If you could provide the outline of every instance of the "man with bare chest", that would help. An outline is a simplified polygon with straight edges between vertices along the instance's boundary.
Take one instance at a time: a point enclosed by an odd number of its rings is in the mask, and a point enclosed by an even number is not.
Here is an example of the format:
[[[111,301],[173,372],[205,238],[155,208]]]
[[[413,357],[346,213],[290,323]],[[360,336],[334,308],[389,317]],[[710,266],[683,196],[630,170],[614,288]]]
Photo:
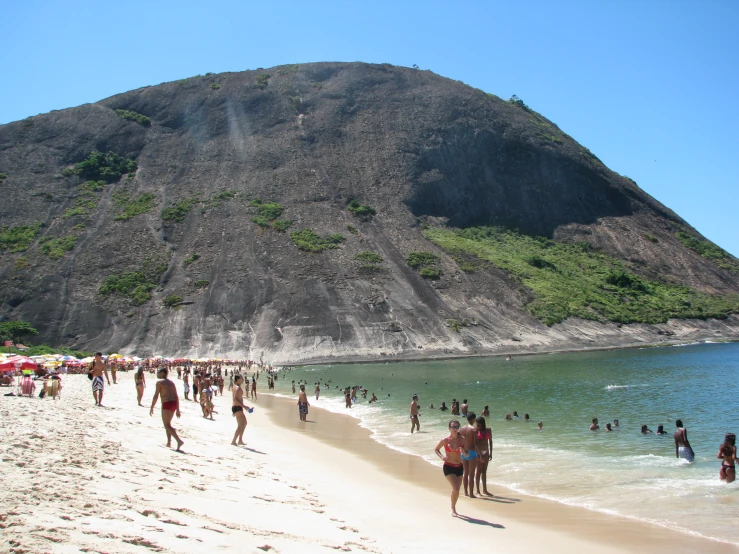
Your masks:
[[[159,368],[157,372],[157,378],[161,380],[157,382],[154,396],[151,404],[150,415],[153,415],[155,405],[160,395],[162,400],[161,411],[161,415],[167,437],[166,447],[171,447],[171,438],[174,437],[177,443],[176,451],[180,451],[184,441],[181,440],[172,426],[171,422],[175,414],[179,418],[181,415],[179,407],[179,400],[177,390],[175,384],[167,378],[168,372],[167,368]]]
[[[102,402],[104,387],[103,374],[104,374],[109,386],[110,384],[110,380],[105,362],[103,361],[101,352],[97,352],[92,363],[92,390],[96,406],[102,406]]]
[[[476,441],[477,429],[475,425],[476,417],[475,413],[469,412],[467,415],[468,425],[460,429],[459,434],[463,440],[463,452],[461,456],[463,467],[463,483],[465,495],[474,498],[474,477],[478,461],[477,458],[477,452]]]

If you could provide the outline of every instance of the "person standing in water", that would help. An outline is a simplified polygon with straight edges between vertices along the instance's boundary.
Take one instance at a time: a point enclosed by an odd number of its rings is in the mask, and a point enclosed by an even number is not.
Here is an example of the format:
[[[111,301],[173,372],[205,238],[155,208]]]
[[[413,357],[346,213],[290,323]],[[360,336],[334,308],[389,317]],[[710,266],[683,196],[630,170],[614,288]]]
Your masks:
[[[315,399],[318,400],[320,395],[320,383],[315,383],[314,391],[315,393]]]
[[[410,419],[412,424],[411,431],[411,435],[414,431],[415,428],[420,432],[419,412],[418,401],[418,397],[419,396],[415,395],[412,397],[412,401],[410,405]]]
[[[456,420],[451,420],[448,426],[450,433],[448,437],[442,439],[437,445],[435,449],[435,453],[443,462],[443,474],[452,487],[451,500],[451,513],[453,517],[458,517],[456,506],[459,496],[463,473],[463,466],[461,456],[464,451],[463,440],[459,435],[460,423]],[[440,452],[443,447],[445,451],[444,455]]]
[[[301,383],[300,387],[300,391],[298,397],[298,404],[300,421],[306,422],[307,420],[308,409],[310,404],[307,399],[307,395],[305,391],[305,385]]]
[[[139,367],[135,375],[135,385],[137,392],[137,397],[138,405],[142,406],[141,402],[144,392],[145,386],[145,378],[144,371],[143,367]]]
[[[252,397],[255,401],[257,398],[257,387],[256,378],[254,375],[252,378],[252,385],[251,387]]]
[[[732,433],[726,434],[724,442],[721,446],[718,453],[717,458],[722,459],[722,465],[720,471],[720,479],[724,480],[728,483],[732,483],[735,479],[736,475],[736,461],[737,455],[735,443],[736,441],[736,435]]]
[[[676,458],[682,458],[690,462],[694,462],[694,452],[688,440],[687,433],[687,429],[683,427],[683,423],[679,418],[676,422],[676,430],[674,434],[675,448]]]
[[[154,396],[151,404],[150,415],[153,415],[155,405],[160,395],[162,400],[161,411],[161,415],[167,438],[166,446],[171,448],[171,438],[174,437],[177,443],[176,451],[180,451],[184,442],[179,437],[171,424],[171,422],[175,414],[179,419],[181,415],[179,405],[179,400],[175,384],[167,378],[168,372],[167,368],[158,368],[156,377],[160,379],[157,383]]]
[[[232,415],[236,417],[237,423],[237,427],[231,444],[236,446],[241,445],[246,445],[243,441],[243,437],[247,424],[247,420],[245,415],[245,411],[250,411],[249,407],[243,403],[243,392],[241,385],[243,381],[243,377],[240,375],[236,375],[234,379],[234,387],[232,390]]]
[[[102,401],[104,390],[103,374],[104,374],[109,386],[111,384],[106,364],[102,359],[102,355],[101,352],[97,352],[92,363],[92,390],[96,406],[102,406]]]

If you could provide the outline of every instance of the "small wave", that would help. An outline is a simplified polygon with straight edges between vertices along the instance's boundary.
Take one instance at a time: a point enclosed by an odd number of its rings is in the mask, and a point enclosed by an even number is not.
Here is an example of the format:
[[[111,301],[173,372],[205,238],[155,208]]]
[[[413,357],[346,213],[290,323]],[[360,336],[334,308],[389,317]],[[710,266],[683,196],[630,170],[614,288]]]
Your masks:
[[[638,384],[636,385],[609,385],[604,388],[604,390],[610,391],[620,389],[631,388],[642,387],[646,387],[650,385],[646,384]]]

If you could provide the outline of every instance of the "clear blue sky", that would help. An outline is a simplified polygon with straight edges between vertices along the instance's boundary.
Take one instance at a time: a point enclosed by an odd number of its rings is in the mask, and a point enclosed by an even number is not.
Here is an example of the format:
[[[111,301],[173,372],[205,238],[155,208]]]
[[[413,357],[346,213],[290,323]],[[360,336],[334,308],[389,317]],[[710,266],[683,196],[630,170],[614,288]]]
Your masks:
[[[409,66],[413,64],[506,98],[515,94],[595,153],[611,168],[634,179],[643,189],[674,210],[709,238],[739,257],[739,141],[736,134],[739,129],[739,0],[509,1],[450,2],[394,0],[366,2],[172,1],[91,2],[27,0],[4,3],[0,99],[0,123],[98,100],[120,92],[208,72],[237,71],[284,64],[320,61],[361,61]]]

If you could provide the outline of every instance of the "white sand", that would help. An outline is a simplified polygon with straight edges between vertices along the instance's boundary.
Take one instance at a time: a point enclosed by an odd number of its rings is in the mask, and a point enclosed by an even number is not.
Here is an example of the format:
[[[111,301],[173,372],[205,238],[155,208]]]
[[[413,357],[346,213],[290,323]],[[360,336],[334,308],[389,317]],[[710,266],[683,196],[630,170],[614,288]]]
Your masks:
[[[459,511],[472,520],[453,519],[449,516],[447,486],[439,470],[413,457],[389,451],[371,440],[351,419],[312,409],[309,419],[317,423],[299,424],[293,401],[264,397],[255,403],[257,410],[248,417],[245,448],[229,446],[236,423],[230,412],[230,396],[216,398],[215,422],[201,418],[198,404],[182,401],[183,417],[174,423],[185,442],[183,454],[164,447],[165,437],[157,407],[153,418],[148,415],[155,379],[149,374],[144,408],[136,406],[133,373],[118,373],[119,384],[106,387],[103,408],[95,408],[87,376],[64,376],[64,389],[60,400],[0,396],[0,468],[3,486],[0,491],[0,552],[203,552],[207,551],[304,553],[346,551],[387,552],[438,552],[471,549],[495,552],[636,552],[737,552],[732,547],[674,535],[658,529],[534,499],[518,497],[491,502],[460,499]],[[349,449],[333,447],[340,433]]]

